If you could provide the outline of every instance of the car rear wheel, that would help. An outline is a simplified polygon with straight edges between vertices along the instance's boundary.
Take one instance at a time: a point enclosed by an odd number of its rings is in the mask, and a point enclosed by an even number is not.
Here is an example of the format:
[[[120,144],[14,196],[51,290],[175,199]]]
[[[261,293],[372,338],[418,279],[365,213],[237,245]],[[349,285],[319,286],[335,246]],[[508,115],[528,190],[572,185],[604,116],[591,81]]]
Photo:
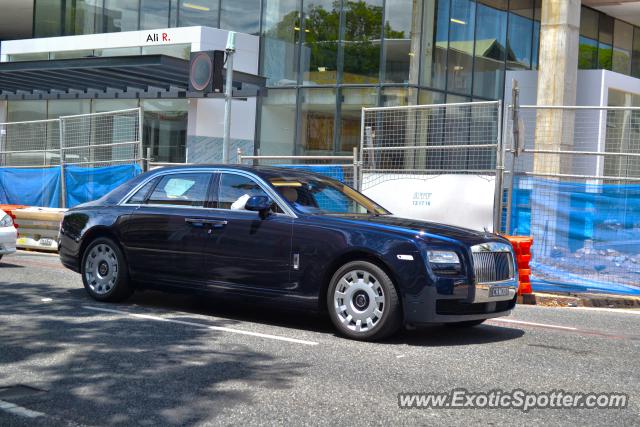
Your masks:
[[[89,244],[84,254],[82,264],[81,272],[85,289],[91,297],[99,301],[112,302],[122,301],[132,294],[132,289],[129,283],[128,272],[123,254],[119,246],[112,240],[108,238],[98,238]]]
[[[402,316],[398,294],[392,281],[384,271],[374,264],[364,261],[354,261],[346,264],[336,271],[330,283],[327,299],[329,313],[332,321],[341,334],[353,339],[364,340],[378,340],[392,335],[400,328],[402,321]]]

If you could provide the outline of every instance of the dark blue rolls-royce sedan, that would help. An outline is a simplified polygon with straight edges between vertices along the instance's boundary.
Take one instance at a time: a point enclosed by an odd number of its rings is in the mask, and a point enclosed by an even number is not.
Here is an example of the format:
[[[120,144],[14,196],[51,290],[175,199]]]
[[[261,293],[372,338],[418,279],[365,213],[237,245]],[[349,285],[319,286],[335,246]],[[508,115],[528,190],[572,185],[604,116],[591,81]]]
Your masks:
[[[152,287],[177,288],[256,298],[289,308],[326,311],[339,332],[352,339],[375,340],[391,335],[403,325],[410,328],[431,323],[443,323],[455,326],[474,326],[489,318],[507,315],[516,303],[517,270],[511,244],[500,236],[439,224],[396,217],[373,201],[344,184],[320,175],[287,168],[199,165],[158,169],[142,174],[98,200],[70,209],[62,221],[59,240],[60,258],[65,266],[81,274],[89,296],[101,301],[122,301],[136,289]]]

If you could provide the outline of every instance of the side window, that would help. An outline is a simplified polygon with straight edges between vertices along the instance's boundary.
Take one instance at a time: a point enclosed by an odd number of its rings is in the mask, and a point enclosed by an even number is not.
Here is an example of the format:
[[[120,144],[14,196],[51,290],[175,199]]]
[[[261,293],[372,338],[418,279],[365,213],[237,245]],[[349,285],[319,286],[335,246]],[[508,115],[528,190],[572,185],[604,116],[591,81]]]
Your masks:
[[[211,174],[207,173],[195,173],[191,174],[174,174],[164,176],[156,187],[146,203],[153,204],[180,205],[195,207],[203,207],[207,198],[208,191]]]
[[[248,198],[254,196],[269,196],[256,182],[249,178],[241,175],[225,173],[221,173],[218,197],[218,208],[225,209],[242,210]]]
[[[154,178],[148,182],[137,191],[127,202],[127,204],[140,204],[144,203],[145,199],[155,184],[160,178]]]

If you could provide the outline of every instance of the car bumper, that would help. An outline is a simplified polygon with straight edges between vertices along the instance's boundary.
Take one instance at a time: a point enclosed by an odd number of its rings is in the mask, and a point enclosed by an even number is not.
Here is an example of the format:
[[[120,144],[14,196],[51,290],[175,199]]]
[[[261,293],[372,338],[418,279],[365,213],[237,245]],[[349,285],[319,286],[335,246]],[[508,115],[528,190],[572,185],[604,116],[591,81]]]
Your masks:
[[[17,233],[14,227],[4,227],[0,229],[0,255],[4,255],[16,252],[16,245]]]
[[[427,286],[420,295],[413,297],[408,297],[404,299],[405,324],[414,325],[459,322],[486,319],[509,315],[516,303],[517,293],[517,280],[509,280],[490,284],[467,285],[468,294],[461,298],[461,295],[445,295],[438,293],[437,287]],[[504,289],[499,296],[491,296],[490,288],[497,287]]]

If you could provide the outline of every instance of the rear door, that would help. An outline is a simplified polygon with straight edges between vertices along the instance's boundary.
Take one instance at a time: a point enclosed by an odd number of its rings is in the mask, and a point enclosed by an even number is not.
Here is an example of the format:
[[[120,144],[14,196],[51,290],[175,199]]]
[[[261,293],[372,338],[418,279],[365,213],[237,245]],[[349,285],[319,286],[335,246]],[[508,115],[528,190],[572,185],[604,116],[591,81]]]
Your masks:
[[[156,179],[152,187],[140,202],[139,206],[127,220],[126,231],[122,242],[125,246],[133,279],[160,283],[179,284],[199,286],[204,278],[202,268],[203,263],[202,248],[208,236],[208,228],[204,221],[207,202],[214,174],[210,172],[177,172],[164,175]]]
[[[214,191],[214,209],[207,210],[210,229],[210,235],[203,247],[205,272],[209,283],[213,285],[232,286],[236,288],[254,289],[260,291],[282,291],[290,288],[290,273],[292,257],[291,246],[293,218],[283,213],[277,213],[278,209],[265,219],[260,219],[258,213],[245,210],[243,200],[251,196],[261,195],[269,196],[266,184],[239,171],[220,172],[216,191]]]

